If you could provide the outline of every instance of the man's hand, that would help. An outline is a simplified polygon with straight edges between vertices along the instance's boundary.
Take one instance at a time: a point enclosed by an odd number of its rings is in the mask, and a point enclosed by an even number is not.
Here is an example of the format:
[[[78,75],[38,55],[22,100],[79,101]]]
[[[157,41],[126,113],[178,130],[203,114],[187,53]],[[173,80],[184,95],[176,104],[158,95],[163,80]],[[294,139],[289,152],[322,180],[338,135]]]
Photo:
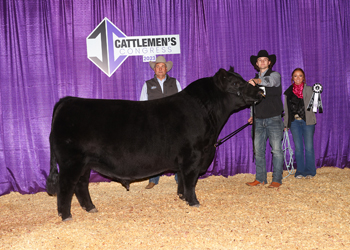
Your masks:
[[[251,79],[247,82],[254,86],[259,85],[257,84],[261,84],[262,80],[261,79],[253,78],[255,79]]]
[[[251,117],[248,119],[248,123],[251,124],[253,123],[253,117]]]
[[[250,84],[254,86],[256,86],[256,83],[254,79],[251,79],[247,82]]]

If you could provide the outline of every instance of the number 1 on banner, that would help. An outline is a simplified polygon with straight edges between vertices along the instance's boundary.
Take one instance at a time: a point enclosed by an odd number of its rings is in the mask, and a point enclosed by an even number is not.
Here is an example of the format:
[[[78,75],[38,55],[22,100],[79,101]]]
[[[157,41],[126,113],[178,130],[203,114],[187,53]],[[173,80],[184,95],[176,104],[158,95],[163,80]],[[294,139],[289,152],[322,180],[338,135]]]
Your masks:
[[[143,58],[143,62],[157,61],[156,60],[156,55],[144,55]]]

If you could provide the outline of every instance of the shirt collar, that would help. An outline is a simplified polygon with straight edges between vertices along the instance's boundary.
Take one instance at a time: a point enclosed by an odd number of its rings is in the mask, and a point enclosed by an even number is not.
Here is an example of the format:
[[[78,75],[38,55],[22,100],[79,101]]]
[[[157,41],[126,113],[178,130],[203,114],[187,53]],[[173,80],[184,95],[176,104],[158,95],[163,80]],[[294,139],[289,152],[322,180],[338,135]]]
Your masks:
[[[161,80],[156,77],[158,82],[160,83],[160,84],[165,82],[167,78],[167,74],[163,80]]]
[[[264,73],[259,72],[259,76],[262,76],[260,77],[264,76],[269,69],[268,69],[263,72]]]

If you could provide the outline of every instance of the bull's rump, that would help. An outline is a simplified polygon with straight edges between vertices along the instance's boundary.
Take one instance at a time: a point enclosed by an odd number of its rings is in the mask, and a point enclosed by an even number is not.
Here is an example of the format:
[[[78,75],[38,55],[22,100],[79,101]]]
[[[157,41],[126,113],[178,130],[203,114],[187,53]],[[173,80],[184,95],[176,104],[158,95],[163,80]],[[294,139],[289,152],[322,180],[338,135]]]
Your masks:
[[[210,140],[207,134],[207,128],[203,114],[199,115],[193,103],[186,101],[179,95],[152,101],[101,100],[76,98],[67,98],[61,101],[57,106],[52,124],[51,141],[54,145],[53,149],[57,156],[60,165],[79,157],[92,169],[112,178],[129,179],[139,179],[158,174],[167,170],[175,171],[199,148],[204,149],[203,144],[208,144]]]

